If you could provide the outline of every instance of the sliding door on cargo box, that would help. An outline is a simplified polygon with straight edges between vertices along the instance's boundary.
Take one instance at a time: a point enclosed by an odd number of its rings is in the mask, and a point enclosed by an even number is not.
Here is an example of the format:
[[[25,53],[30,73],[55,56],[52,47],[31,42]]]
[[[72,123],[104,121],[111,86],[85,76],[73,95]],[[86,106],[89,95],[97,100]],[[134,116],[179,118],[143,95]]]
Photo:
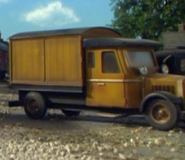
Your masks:
[[[12,65],[11,72],[11,76],[12,82],[19,83],[30,83],[28,82],[35,83],[40,83],[44,81],[44,52],[43,39],[24,39],[22,40],[14,40],[12,41],[11,52],[11,67]]]
[[[59,37],[49,38],[45,39],[45,69],[46,69],[45,73],[45,77],[46,83],[56,84],[67,85],[82,85],[82,62],[81,57],[82,59],[81,52],[81,38],[78,36],[71,36],[67,37]]]

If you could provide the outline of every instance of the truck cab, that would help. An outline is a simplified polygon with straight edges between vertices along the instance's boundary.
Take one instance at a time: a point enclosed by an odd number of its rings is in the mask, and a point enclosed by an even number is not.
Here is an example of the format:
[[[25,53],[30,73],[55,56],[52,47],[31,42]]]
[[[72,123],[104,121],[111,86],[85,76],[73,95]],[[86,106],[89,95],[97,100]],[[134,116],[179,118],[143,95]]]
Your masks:
[[[156,74],[157,64],[150,45],[157,45],[157,42],[148,41],[144,40],[135,40],[119,38],[102,38],[100,39],[96,39],[97,47],[94,43],[95,39],[89,39],[84,42],[84,46],[86,49],[86,60],[87,82],[87,91],[86,93],[87,97],[86,102],[88,106],[101,106],[108,107],[135,108],[139,108],[142,100],[143,93],[143,78],[147,75]],[[121,46],[116,46],[119,44]]]
[[[184,77],[181,77],[169,75],[164,75],[157,72],[159,68],[155,57],[153,53],[153,48],[161,44],[148,40],[139,40],[119,38],[113,38],[107,39],[100,38],[102,39],[90,39],[84,42],[84,46],[86,49],[86,59],[87,81],[86,104],[89,106],[97,106],[115,108],[122,108],[125,112],[130,111],[138,110],[145,115],[149,123],[159,129],[167,131],[169,126],[174,126],[179,118],[180,114],[180,110],[184,110],[183,102],[181,98],[184,97]]]

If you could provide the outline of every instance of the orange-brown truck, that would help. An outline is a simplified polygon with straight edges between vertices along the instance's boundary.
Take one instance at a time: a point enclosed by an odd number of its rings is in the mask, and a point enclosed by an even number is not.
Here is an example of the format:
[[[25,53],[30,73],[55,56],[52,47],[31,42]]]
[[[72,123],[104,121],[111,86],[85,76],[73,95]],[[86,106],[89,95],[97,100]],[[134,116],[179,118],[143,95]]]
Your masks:
[[[10,85],[19,89],[19,101],[9,101],[9,106],[24,106],[25,112],[30,118],[37,119],[41,118],[45,115],[48,108],[57,108],[62,110],[68,116],[78,116],[81,110],[96,110],[104,112],[131,114],[144,114],[150,125],[160,130],[171,130],[179,121],[185,117],[185,107],[184,103],[185,93],[185,76],[167,75],[157,73],[158,65],[152,50],[161,43],[149,40],[127,39],[121,37],[119,33],[109,28],[99,27],[94,27],[90,28],[82,28],[46,31],[19,33],[10,37],[10,47],[9,51],[10,65]]]

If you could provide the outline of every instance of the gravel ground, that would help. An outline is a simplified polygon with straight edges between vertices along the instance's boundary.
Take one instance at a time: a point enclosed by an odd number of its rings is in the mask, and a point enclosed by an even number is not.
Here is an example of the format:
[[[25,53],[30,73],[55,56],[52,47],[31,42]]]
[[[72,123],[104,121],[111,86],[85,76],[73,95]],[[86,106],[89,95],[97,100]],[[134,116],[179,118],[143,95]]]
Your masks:
[[[24,113],[23,108],[7,108],[7,99],[16,99],[18,95],[9,91],[3,91],[0,95],[0,142],[0,159],[3,160],[76,160],[151,160],[184,160],[185,154],[184,155],[185,145],[185,126],[182,122],[176,129],[167,132],[163,132],[156,130],[149,126],[143,117],[128,117],[106,118],[97,116],[97,114],[88,112],[84,112],[80,117],[71,119],[67,118],[58,111],[50,110],[43,120],[30,120]]]

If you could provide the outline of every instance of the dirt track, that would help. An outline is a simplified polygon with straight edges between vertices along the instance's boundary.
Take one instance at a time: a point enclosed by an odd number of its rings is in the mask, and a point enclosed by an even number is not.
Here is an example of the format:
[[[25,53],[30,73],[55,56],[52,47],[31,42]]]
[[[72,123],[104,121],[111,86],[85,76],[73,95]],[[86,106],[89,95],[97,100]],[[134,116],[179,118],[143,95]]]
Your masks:
[[[185,139],[184,138],[185,134],[184,131],[185,125],[180,123],[180,127],[168,132],[162,132],[157,130],[153,130],[147,123],[143,117],[112,118],[104,118],[97,116],[93,113],[83,113],[80,117],[71,119],[67,118],[57,111],[54,113],[50,113],[42,120],[35,121],[27,118],[21,109],[15,109],[17,110],[12,110],[7,114],[1,114],[0,137],[1,135],[0,151],[1,155],[0,159],[39,159],[65,159],[69,160],[74,159],[83,160],[100,159],[144,159],[180,159],[184,160]]]

